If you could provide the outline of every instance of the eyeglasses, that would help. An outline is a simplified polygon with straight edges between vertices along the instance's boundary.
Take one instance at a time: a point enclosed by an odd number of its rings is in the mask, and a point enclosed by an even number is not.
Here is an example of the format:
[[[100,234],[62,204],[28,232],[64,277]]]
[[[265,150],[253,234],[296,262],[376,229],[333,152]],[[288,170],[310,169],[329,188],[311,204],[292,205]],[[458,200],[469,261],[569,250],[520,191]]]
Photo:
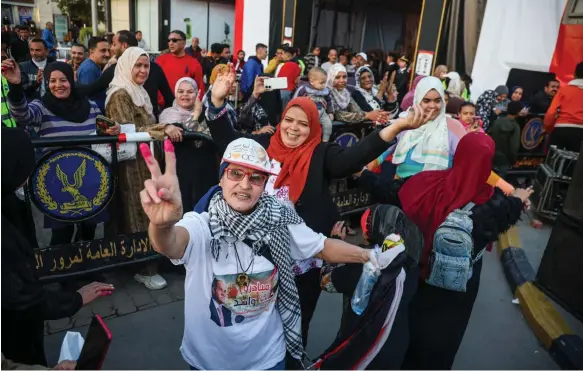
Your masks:
[[[267,180],[268,176],[265,174],[254,172],[247,171],[240,169],[231,169],[227,168],[226,171],[228,179],[235,181],[242,181],[245,176],[249,176],[249,182],[254,185],[259,186],[263,186]]]
[[[168,42],[176,43],[180,41],[185,41],[185,39],[178,39],[174,38],[170,38],[169,37]]]

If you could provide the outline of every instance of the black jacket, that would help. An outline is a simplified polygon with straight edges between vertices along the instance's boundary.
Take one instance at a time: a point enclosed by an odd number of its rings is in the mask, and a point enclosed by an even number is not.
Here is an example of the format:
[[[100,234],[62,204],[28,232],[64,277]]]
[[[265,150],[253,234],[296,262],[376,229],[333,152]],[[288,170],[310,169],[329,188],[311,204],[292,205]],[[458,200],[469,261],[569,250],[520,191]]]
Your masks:
[[[19,38],[11,45],[10,51],[13,58],[19,63],[26,61],[31,59],[28,42],[28,40],[23,40]]]
[[[542,89],[532,97],[531,102],[530,112],[534,114],[545,114],[549,107],[552,101],[552,97],[549,97]]]
[[[150,72],[148,78],[144,84],[144,87],[148,94],[153,107],[153,112],[156,118],[160,115],[160,110],[157,103],[158,97],[158,92],[160,92],[164,99],[164,108],[171,107],[174,101],[174,96],[172,88],[169,85],[162,68],[154,62],[150,62]],[[77,84],[76,87],[80,94],[87,97],[91,96],[99,92],[107,90],[114,76],[115,70],[115,64],[105,70],[97,80],[90,85]]]
[[[335,223],[340,220],[340,215],[330,192],[330,183],[332,179],[344,178],[361,170],[363,166],[378,157],[390,144],[382,140],[377,130],[360,140],[354,147],[342,147],[334,143],[320,143],[316,148],[313,153],[305,186],[301,195],[295,206],[298,214],[310,228],[319,233],[329,236]],[[213,120],[209,120],[208,124],[212,137],[219,147],[219,151],[223,153],[227,145],[232,141],[241,137],[251,138],[266,148],[269,146],[271,135],[267,134],[255,135],[238,132],[233,129],[225,114]],[[213,111],[220,112],[222,108],[210,107]]]

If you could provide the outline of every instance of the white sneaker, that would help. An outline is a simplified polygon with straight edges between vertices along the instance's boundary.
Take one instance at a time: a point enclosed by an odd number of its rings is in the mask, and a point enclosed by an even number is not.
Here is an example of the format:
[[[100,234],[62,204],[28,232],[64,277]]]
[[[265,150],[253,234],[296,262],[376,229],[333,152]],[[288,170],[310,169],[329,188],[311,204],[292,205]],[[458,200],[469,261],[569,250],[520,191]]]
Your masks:
[[[139,282],[145,285],[145,287],[151,290],[157,290],[165,288],[167,285],[167,281],[163,277],[158,274],[151,276],[143,275],[139,274],[135,274],[134,279]]]

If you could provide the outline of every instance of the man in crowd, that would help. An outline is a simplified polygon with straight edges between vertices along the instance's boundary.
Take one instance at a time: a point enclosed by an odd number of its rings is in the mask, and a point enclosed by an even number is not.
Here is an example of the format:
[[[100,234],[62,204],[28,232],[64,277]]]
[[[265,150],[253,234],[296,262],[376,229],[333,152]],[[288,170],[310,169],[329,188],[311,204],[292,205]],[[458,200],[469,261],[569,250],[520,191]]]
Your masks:
[[[49,62],[50,63],[55,60],[49,56],[49,50],[45,41],[42,39],[35,38],[30,41],[29,46],[29,51],[32,59],[19,64],[22,77],[22,84],[26,98],[29,102],[35,99],[39,99],[45,94],[45,86],[43,76],[43,72]]]
[[[186,42],[185,35],[181,30],[176,30],[171,32],[168,38],[168,45],[170,53],[164,54],[159,56],[156,61],[164,72],[170,87],[174,88],[178,80],[183,77],[189,77],[195,80],[200,90],[204,93],[203,77],[203,73],[201,65],[196,59],[185,53],[185,46]]]
[[[399,69],[396,73],[395,79],[395,83],[398,93],[398,101],[400,105],[405,95],[407,94],[410,77],[408,70],[408,60],[405,56],[401,56],[397,62]]]
[[[56,42],[55,37],[53,33],[53,24],[52,22],[48,22],[46,23],[46,27],[43,31],[42,34],[42,38],[45,42],[49,52],[48,56],[52,58],[56,58]]]
[[[277,68],[280,64],[284,62],[283,57],[283,46],[281,46],[277,48],[277,49],[274,57],[269,61],[267,66],[264,71],[267,74],[273,74],[276,72]]]
[[[11,45],[11,54],[13,59],[15,59],[19,63],[30,60],[29,43],[30,32],[27,26],[17,26],[18,39]]]
[[[536,114],[545,114],[547,111],[550,105],[560,86],[560,81],[553,79],[549,80],[543,90],[536,93],[532,98],[531,103],[530,112]]]
[[[576,67],[574,75],[574,79],[560,89],[554,98],[544,117],[544,129],[546,133],[550,134],[550,144],[578,153],[581,149],[581,144],[583,140],[583,60]]]
[[[222,50],[220,56],[223,62],[224,61],[228,62],[231,61],[231,55],[230,46],[227,44],[222,44]]]
[[[199,61],[199,64],[202,60],[202,50],[199,46],[200,41],[198,37],[193,37],[191,40],[191,45],[185,49],[186,54],[190,55],[191,56]]]
[[[245,96],[245,99],[249,97],[253,91],[254,83],[257,76],[263,73],[263,66],[262,61],[267,58],[267,45],[260,43],[256,44],[256,55],[249,57],[243,68],[241,77],[240,86],[241,90]]]
[[[300,75],[301,73],[301,68],[299,64],[295,55],[295,48],[288,46],[283,46],[283,52],[284,50],[283,57],[284,63],[279,65],[275,75],[277,77],[283,77],[287,78],[288,87],[280,91],[282,103],[282,107],[285,107],[290,100],[291,99],[291,95],[294,91]]]
[[[207,83],[210,79],[213,68],[218,64],[225,64],[229,62],[229,58],[225,59],[223,55],[228,48],[226,50],[224,44],[217,43],[213,43],[210,50],[209,55],[203,58],[203,68],[204,74]]]
[[[77,44],[80,32],[80,30],[77,24],[71,20],[70,24],[70,28],[71,36],[73,44]]]
[[[365,52],[359,52],[355,57],[356,62],[355,69],[358,70],[358,68],[362,67],[366,65],[367,65],[368,58]]]
[[[337,50],[333,48],[331,48],[328,53],[328,61],[320,66],[327,72],[328,72],[331,66],[337,63]]]
[[[127,30],[122,30],[113,36],[112,45],[110,52],[114,55],[110,58],[110,62],[97,81],[90,85],[77,85],[76,87],[79,92],[86,96],[90,96],[98,92],[107,90],[114,76],[116,61],[128,47],[137,47],[138,42],[134,34]],[[148,78],[144,84],[144,87],[148,94],[153,108],[154,115],[158,117],[160,110],[158,103],[158,91],[163,98],[163,108],[172,106],[174,99],[174,95],[168,84],[163,71],[158,64],[152,62],[150,65],[150,70]]]
[[[85,52],[86,50],[84,45],[80,44],[73,44],[71,48],[71,58],[67,63],[72,66],[74,73],[74,77],[76,82],[77,80],[77,72],[80,66],[83,62],[85,59]]]
[[[143,38],[143,35],[141,31],[136,31],[135,36],[138,42],[138,47],[139,47],[147,51],[149,50],[149,48],[146,42]]]
[[[103,67],[107,64],[110,56],[109,51],[109,45],[105,39],[101,37],[91,37],[88,42],[89,50],[89,58],[82,62],[77,72],[77,82],[81,84],[88,85],[96,81],[101,75]],[[101,91],[88,97],[98,105],[102,112],[104,112],[105,98],[105,91]]]

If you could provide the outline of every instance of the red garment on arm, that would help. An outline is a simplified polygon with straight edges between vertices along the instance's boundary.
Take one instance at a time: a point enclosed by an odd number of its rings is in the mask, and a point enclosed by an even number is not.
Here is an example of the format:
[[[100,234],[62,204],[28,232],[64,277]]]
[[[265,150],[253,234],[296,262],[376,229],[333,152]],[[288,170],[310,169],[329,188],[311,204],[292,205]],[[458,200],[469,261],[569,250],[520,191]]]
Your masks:
[[[194,58],[189,55],[185,55],[181,57],[178,57],[171,53],[167,53],[159,56],[156,60],[156,62],[163,70],[169,84],[171,90],[175,91],[175,86],[178,80],[183,77],[189,77],[195,80],[198,86],[198,88],[204,92],[205,88],[203,81],[203,71],[199,62]]]

